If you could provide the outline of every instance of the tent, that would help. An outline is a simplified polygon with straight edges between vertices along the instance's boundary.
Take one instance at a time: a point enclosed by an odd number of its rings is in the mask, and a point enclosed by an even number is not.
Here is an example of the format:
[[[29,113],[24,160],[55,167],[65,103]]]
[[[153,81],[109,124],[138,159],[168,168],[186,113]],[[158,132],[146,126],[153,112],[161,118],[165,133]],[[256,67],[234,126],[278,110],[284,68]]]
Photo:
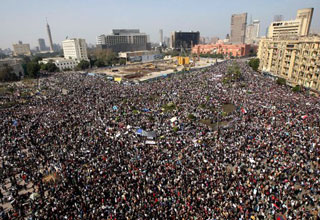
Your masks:
[[[156,145],[156,142],[151,140],[146,140],[145,144],[150,145]]]
[[[145,137],[153,139],[154,138],[158,135],[156,135],[156,132],[152,131],[144,131],[144,130],[140,128],[136,130],[136,134],[138,134]]]
[[[150,109],[144,108],[143,107],[142,112],[150,112]]]
[[[33,200],[35,200],[41,196],[37,193],[32,193],[29,198]]]
[[[142,134],[142,136],[145,136],[149,138],[153,138],[152,139],[156,137],[156,132],[152,131],[146,132],[148,131],[143,131]]]
[[[64,89],[62,89],[62,93],[63,95],[67,95],[68,94],[68,90]]]
[[[15,126],[19,125],[18,124],[17,120],[13,120],[13,121],[12,125]]]
[[[174,117],[169,120],[172,122],[172,123],[176,121],[177,119],[177,117]]]
[[[142,135],[143,130],[140,128],[136,130],[136,134],[138,134]]]

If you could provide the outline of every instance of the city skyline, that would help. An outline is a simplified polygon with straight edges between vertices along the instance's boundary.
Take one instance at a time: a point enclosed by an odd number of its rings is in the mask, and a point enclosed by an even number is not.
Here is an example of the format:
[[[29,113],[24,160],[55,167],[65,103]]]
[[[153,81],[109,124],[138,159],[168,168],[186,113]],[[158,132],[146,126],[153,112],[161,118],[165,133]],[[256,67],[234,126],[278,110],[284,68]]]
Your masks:
[[[112,29],[123,28],[136,28],[149,35],[152,42],[159,42],[159,29],[163,29],[163,37],[169,37],[173,31],[200,31],[201,36],[206,37],[212,37],[216,36],[223,39],[230,31],[231,15],[239,13],[248,13],[248,17],[261,21],[261,30],[260,35],[264,35],[264,31],[273,20],[274,15],[280,14],[283,15],[285,20],[294,19],[297,9],[314,7],[314,15],[311,28],[311,31],[320,31],[320,7],[317,0],[307,0],[302,2],[298,0],[283,0],[280,2],[275,0],[259,2],[251,2],[248,0],[237,1],[231,0],[228,5],[220,1],[202,1],[195,7],[190,0],[186,0],[181,4],[182,0],[166,0],[154,3],[153,1],[141,0],[133,2],[126,0],[116,1],[100,1],[102,0],[87,1],[81,0],[77,2],[73,0],[65,1],[58,0],[50,3],[50,8],[47,1],[41,1],[31,0],[27,2],[22,2],[15,0],[3,0],[2,5],[4,20],[0,23],[0,27],[3,31],[0,37],[0,48],[12,48],[12,44],[20,40],[24,42],[29,43],[32,48],[38,45],[37,40],[42,37],[49,43],[46,31],[46,25],[45,18],[49,17],[51,32],[54,43],[61,43],[67,36],[85,38],[88,44],[95,44],[97,35],[110,33]],[[33,11],[38,13],[29,13]]]

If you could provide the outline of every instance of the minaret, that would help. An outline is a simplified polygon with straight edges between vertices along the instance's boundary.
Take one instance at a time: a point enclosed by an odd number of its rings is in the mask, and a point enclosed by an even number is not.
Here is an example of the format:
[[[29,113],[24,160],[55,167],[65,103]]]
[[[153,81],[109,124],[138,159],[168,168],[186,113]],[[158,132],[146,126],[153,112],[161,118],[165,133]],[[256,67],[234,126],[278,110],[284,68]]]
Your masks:
[[[54,52],[53,47],[52,37],[51,34],[50,27],[48,23],[47,21],[47,23],[47,30],[49,41],[50,48],[50,52]],[[46,18],[46,22],[47,20]]]

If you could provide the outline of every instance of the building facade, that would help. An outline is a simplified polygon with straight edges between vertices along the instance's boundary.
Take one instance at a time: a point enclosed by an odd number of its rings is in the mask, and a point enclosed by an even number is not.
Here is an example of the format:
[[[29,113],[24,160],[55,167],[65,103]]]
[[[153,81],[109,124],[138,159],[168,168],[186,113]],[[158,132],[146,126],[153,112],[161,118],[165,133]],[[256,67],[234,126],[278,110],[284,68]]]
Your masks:
[[[195,45],[199,44],[200,42],[200,32],[183,32],[179,31],[181,32],[173,32],[171,36],[171,48],[175,49],[179,49],[183,48],[186,49],[190,49]]]
[[[272,22],[268,29],[268,33],[267,37],[269,38],[278,39],[297,39],[297,38],[302,36],[306,36],[309,34],[313,13],[314,8],[308,8],[306,9],[301,9],[297,11],[297,15],[295,20],[281,21]]]
[[[45,40],[41,38],[39,40],[38,38],[39,50],[42,51],[47,51],[47,48],[45,44]]]
[[[26,56],[30,56],[31,54],[30,45],[28,44],[23,44],[20,40],[18,44],[13,44],[14,56],[24,55]]]
[[[96,44],[97,45],[105,45],[106,43],[106,35],[99,35],[98,37],[97,35]]]
[[[120,52],[119,54],[119,58],[125,58],[128,63],[143,62],[141,63],[150,62],[162,59],[162,55],[157,51],[137,51],[133,52]]]
[[[236,44],[241,44],[245,43],[246,33],[247,17],[247,13],[244,13],[240,14],[233,14],[231,18],[231,29],[230,38],[230,42]]]
[[[19,77],[25,76],[24,75],[24,70],[22,66],[22,59],[14,58],[8,58],[4,59],[0,59],[0,70],[1,70],[7,66],[13,67],[12,68],[15,74]]]
[[[297,14],[296,19],[301,21],[300,34],[300,36],[307,36],[309,34],[310,30],[310,28],[312,20],[314,8],[307,8],[303,9],[299,9],[297,12]]]
[[[53,57],[55,58],[47,58],[43,59],[40,61],[38,62],[41,63],[46,64],[50,62],[54,63],[59,69],[61,71],[63,71],[69,69],[73,70],[78,64],[80,62],[72,59],[68,59],[57,57]]]
[[[62,44],[63,48],[64,56],[66,59],[72,59],[78,61],[84,60],[88,60],[87,49],[87,45],[84,39],[72,38],[74,39],[68,39],[63,41]]]
[[[246,43],[249,44],[256,44],[258,43],[260,28],[260,21],[258,20],[254,20],[252,23],[247,26],[246,33]]]
[[[259,70],[263,72],[267,72],[273,75],[286,79],[289,84],[296,85],[300,85],[315,90],[320,91],[320,36],[314,37],[302,37],[296,40],[286,39],[288,40],[262,39],[259,44],[258,55],[260,62]]]
[[[147,50],[148,48],[148,36],[144,33],[140,33],[140,29],[114,29],[112,34],[108,35],[101,35],[97,37],[97,48],[102,49],[110,49],[114,52],[118,53],[121,52],[134,51],[138,51]]]
[[[238,45],[232,44],[234,45],[228,44],[222,44],[221,42],[221,44],[197,45],[192,48],[192,53],[197,54],[221,54],[226,56],[241,57],[249,56],[251,52],[252,53],[255,53],[257,50],[257,46],[246,44],[236,44]]]
[[[159,42],[160,46],[162,46],[164,41],[163,36],[163,31],[161,28],[159,31]]]

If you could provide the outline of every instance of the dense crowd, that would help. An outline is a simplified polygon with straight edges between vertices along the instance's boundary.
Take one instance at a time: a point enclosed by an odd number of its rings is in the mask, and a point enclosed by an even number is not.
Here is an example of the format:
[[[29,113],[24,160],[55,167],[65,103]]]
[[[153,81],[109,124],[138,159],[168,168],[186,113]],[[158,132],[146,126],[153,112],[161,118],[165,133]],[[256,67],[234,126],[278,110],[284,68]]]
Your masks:
[[[232,62],[228,61],[211,67],[140,84],[118,84],[98,75],[93,76],[77,73],[59,73],[41,80],[41,90],[24,104],[0,110],[0,187],[0,217],[6,219],[191,219],[270,219],[279,214],[289,219],[316,219],[320,217],[319,185],[320,107],[319,98],[303,93],[294,93],[288,86],[281,86],[251,70],[244,62],[238,62],[242,73],[240,80],[224,84],[222,80]],[[234,105],[234,110],[226,112],[225,105]],[[156,137],[142,134],[153,132]]]

